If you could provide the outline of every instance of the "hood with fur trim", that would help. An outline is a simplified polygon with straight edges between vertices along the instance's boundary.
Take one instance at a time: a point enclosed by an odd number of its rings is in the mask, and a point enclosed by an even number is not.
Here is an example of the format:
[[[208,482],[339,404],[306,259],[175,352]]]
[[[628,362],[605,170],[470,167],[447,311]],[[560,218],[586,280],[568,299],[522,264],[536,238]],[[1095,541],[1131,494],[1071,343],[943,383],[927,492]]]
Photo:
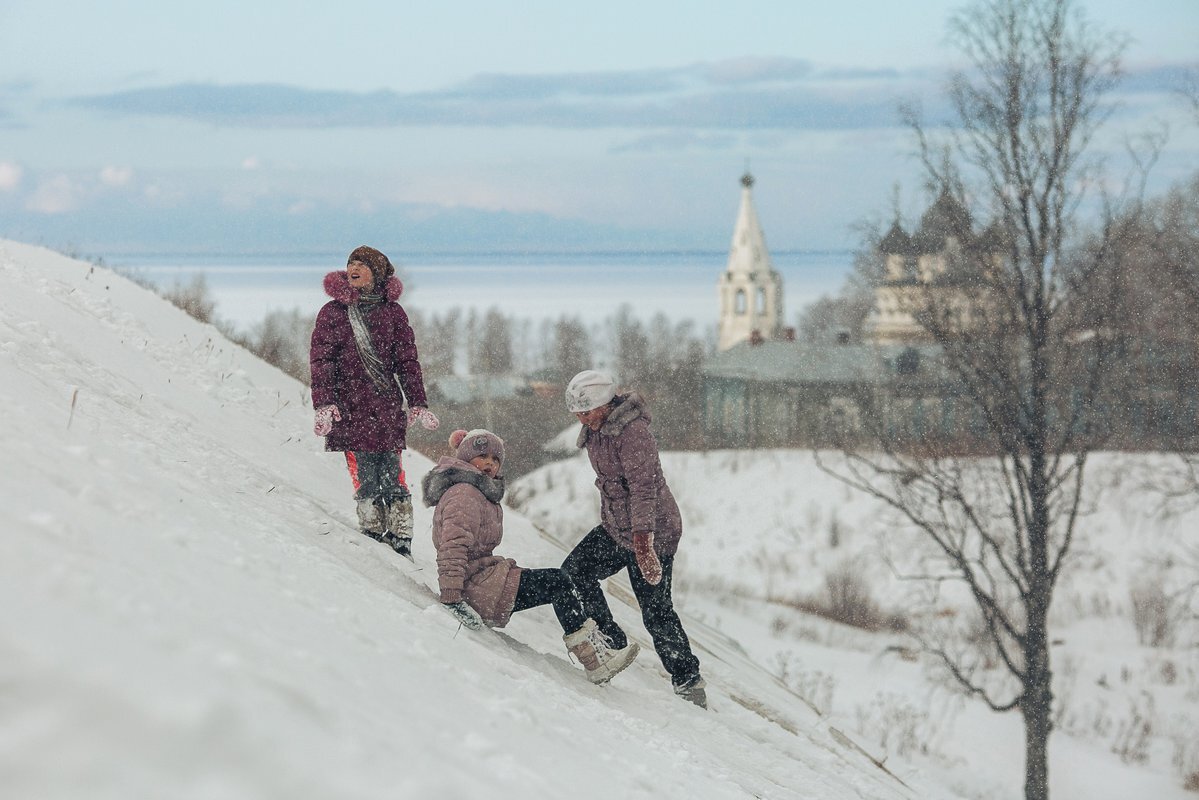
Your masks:
[[[325,291],[331,298],[344,305],[349,306],[357,302],[361,293],[359,289],[350,285],[348,277],[344,270],[338,270],[328,273],[325,277],[323,283]],[[399,278],[393,275],[387,281],[384,294],[387,301],[394,302],[398,301],[403,291],[403,285]]]
[[[626,426],[637,419],[642,418],[648,423],[653,419],[643,397],[638,392],[631,392],[624,395],[618,395],[616,399],[618,403],[609,414],[598,432],[594,432],[586,426],[582,426],[576,442],[578,448],[584,448],[589,435],[593,433],[599,435],[616,436],[620,434]]]
[[[427,473],[422,480],[422,498],[427,507],[435,507],[447,490],[458,483],[466,483],[477,488],[490,503],[500,504],[506,489],[503,477],[491,478],[468,463],[452,457],[443,457],[435,468]]]

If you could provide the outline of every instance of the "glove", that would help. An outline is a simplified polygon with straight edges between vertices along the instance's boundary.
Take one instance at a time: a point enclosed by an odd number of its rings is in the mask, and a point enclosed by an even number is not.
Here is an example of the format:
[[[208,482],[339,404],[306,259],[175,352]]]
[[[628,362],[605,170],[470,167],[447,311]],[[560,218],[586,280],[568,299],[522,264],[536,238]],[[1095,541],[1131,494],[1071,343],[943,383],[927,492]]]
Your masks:
[[[463,600],[452,603],[443,603],[443,606],[463,625],[472,630],[477,630],[483,627],[483,621],[477,612]]]
[[[438,417],[426,408],[413,406],[409,411],[409,423],[418,422],[427,430],[436,430],[439,426],[439,421]]]
[[[633,537],[633,549],[638,567],[646,581],[651,585],[658,585],[662,578],[662,566],[654,550],[652,532],[634,532]]]
[[[338,406],[330,404],[316,409],[314,425],[314,434],[318,436],[327,436],[332,430],[333,422],[342,420]]]

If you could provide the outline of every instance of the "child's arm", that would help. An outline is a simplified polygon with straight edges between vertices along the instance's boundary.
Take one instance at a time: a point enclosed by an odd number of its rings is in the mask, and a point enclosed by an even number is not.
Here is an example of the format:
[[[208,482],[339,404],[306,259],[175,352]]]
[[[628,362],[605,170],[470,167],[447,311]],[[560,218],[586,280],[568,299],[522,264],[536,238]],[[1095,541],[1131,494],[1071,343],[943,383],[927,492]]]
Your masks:
[[[442,507],[441,525],[434,542],[437,550],[437,558],[440,598],[443,603],[454,603],[462,600],[466,567],[469,560],[469,554],[476,542],[476,532],[482,523],[481,514],[477,504],[466,502],[454,502],[455,487],[451,487],[439,503]]]
[[[310,364],[312,403],[315,408],[336,404],[338,400],[336,382],[338,346],[334,336],[335,322],[333,318],[334,309],[326,305],[318,314],[310,342]]]

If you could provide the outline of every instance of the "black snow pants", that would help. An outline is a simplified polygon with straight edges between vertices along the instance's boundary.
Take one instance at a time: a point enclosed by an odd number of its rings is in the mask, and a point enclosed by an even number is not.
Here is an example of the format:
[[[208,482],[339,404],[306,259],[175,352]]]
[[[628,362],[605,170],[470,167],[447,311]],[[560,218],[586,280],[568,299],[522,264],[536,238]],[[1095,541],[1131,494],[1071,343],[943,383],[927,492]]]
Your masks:
[[[616,647],[626,647],[628,637],[614,620],[599,582],[627,567],[633,591],[641,608],[644,625],[653,639],[655,649],[675,686],[684,685],[699,674],[699,664],[673,605],[671,591],[673,556],[660,556],[663,577],[657,586],[649,584],[642,575],[632,550],[619,546],[602,525],[591,530],[565,559],[562,568],[573,580],[583,600],[584,611],[613,642]]]
[[[534,569],[522,568],[513,613],[551,603],[565,634],[573,633],[582,627],[587,618],[580,596],[571,579],[563,570],[555,568],[545,569]]]

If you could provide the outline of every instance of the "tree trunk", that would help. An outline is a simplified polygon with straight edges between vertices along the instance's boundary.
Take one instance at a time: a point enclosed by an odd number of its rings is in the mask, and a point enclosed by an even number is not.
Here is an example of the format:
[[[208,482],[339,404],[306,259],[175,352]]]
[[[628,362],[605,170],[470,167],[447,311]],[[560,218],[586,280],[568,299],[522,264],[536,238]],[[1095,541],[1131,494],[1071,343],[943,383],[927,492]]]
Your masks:
[[[1052,724],[1052,694],[1050,685],[1051,673],[1049,669],[1045,639],[1043,635],[1036,646],[1041,652],[1038,669],[1029,669],[1029,681],[1021,708],[1025,725],[1026,748],[1025,767],[1025,800],[1045,800],[1049,797],[1048,776],[1048,745]],[[1028,658],[1033,660],[1033,645],[1030,640]]]

